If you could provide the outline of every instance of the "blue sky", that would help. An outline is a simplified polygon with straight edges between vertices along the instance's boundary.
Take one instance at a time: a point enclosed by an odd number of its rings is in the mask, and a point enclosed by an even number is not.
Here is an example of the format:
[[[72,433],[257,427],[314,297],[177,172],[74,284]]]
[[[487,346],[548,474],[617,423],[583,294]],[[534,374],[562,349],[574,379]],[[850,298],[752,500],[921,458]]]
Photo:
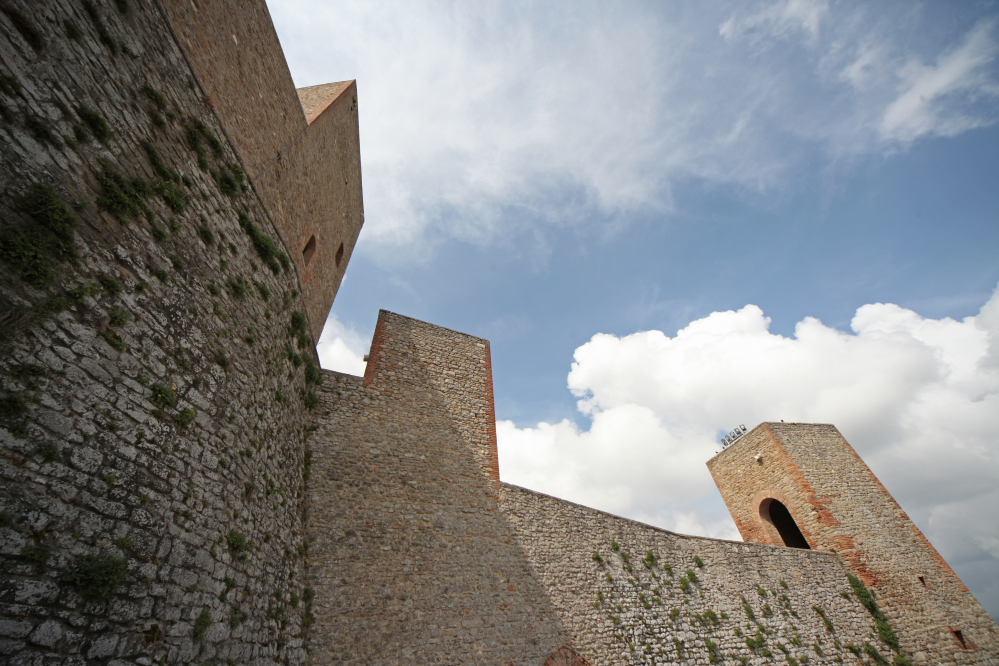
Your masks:
[[[552,2],[332,2],[272,0],[269,6],[297,87],[357,78],[366,222],[319,348],[326,368],[359,373],[379,307],[491,339],[503,479],[679,531],[732,539],[736,532],[704,467],[722,430],[778,419],[835,423],[992,614],[999,615],[999,368],[999,22],[997,2],[858,3],[813,1],[624,3]]]

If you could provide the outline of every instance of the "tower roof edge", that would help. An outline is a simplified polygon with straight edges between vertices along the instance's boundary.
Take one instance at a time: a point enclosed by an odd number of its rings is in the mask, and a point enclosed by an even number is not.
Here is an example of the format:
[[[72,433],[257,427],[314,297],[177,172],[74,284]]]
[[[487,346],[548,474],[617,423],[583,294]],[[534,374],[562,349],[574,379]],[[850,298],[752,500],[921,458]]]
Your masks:
[[[296,89],[307,123],[311,125],[313,121],[335,101],[350,88],[356,87],[356,79],[334,82]]]

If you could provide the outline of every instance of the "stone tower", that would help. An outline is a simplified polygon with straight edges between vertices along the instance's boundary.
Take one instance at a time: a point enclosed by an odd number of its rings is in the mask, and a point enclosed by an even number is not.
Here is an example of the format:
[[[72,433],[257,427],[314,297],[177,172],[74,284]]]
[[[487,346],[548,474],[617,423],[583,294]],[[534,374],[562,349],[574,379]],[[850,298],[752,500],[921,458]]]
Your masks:
[[[353,80],[296,89],[265,2],[261,0],[218,0],[194,2],[167,0],[161,6],[170,29],[204,95],[203,100],[220,122],[222,133],[238,156],[247,177],[277,230],[297,275],[312,338],[318,340],[352,254],[364,220],[362,192],[357,87]]]
[[[848,567],[875,595],[877,603],[898,635],[903,650],[912,655],[917,663],[993,663],[997,645],[997,625],[834,426],[832,424],[762,423],[706,463],[745,542],[836,552]]]

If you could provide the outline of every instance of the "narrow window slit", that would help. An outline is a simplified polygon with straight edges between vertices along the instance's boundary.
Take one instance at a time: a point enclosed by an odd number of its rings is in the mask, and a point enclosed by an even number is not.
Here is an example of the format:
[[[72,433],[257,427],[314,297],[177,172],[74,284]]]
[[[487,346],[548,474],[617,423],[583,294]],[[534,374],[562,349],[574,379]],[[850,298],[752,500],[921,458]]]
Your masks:
[[[341,242],[338,247],[336,251],[335,258],[335,263],[337,268],[339,268],[341,264],[343,258],[344,252],[344,246],[342,242]]]
[[[309,239],[302,252],[305,265],[308,266],[316,252],[317,242],[315,235],[312,235]]]

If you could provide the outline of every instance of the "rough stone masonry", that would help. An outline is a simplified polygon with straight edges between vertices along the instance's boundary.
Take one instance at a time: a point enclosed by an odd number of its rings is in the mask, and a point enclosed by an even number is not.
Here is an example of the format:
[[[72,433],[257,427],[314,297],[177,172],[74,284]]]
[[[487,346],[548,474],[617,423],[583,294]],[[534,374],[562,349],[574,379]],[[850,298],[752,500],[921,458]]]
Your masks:
[[[709,463],[746,543],[683,536],[499,482],[489,342],[384,311],[379,316],[364,378],[318,370],[314,344],[346,269],[363,220],[356,84],[350,81],[295,90],[263,0],[4,0],[0,5],[0,589],[0,662],[7,664],[548,664],[888,664],[996,664],[997,627],[832,426],[764,423]]]
[[[832,426],[763,423],[709,463],[747,541],[741,543],[679,535],[497,481],[489,342],[384,311],[380,312],[364,378],[324,372],[319,429],[313,437],[307,520],[310,577],[317,599],[312,655],[320,663],[574,663],[544,658],[564,648],[592,664],[841,663],[987,664],[995,662],[996,625],[913,527],[894,511],[895,520],[861,518],[897,506]],[[840,518],[839,529],[882,546],[885,558],[872,548],[860,566],[850,550],[826,548],[784,481],[814,467],[816,492]],[[770,541],[746,530],[763,522],[759,510],[773,499],[785,502],[805,533],[808,547],[787,548],[774,526]],[[761,443],[775,431],[785,440],[783,457]],[[819,478],[837,479],[839,495],[819,485]],[[731,479],[720,471],[725,463],[744,468]],[[898,603],[904,595],[921,595],[922,605]],[[918,560],[923,581],[907,567]]]
[[[337,86],[318,114],[306,119],[263,3],[65,1],[2,3],[0,11],[0,386],[0,659],[5,663],[305,663],[313,601],[307,578],[303,519],[307,444],[320,376],[313,347],[362,221],[354,83]],[[304,254],[306,231],[321,238],[308,263]],[[316,207],[303,213],[294,200],[309,200]]]

